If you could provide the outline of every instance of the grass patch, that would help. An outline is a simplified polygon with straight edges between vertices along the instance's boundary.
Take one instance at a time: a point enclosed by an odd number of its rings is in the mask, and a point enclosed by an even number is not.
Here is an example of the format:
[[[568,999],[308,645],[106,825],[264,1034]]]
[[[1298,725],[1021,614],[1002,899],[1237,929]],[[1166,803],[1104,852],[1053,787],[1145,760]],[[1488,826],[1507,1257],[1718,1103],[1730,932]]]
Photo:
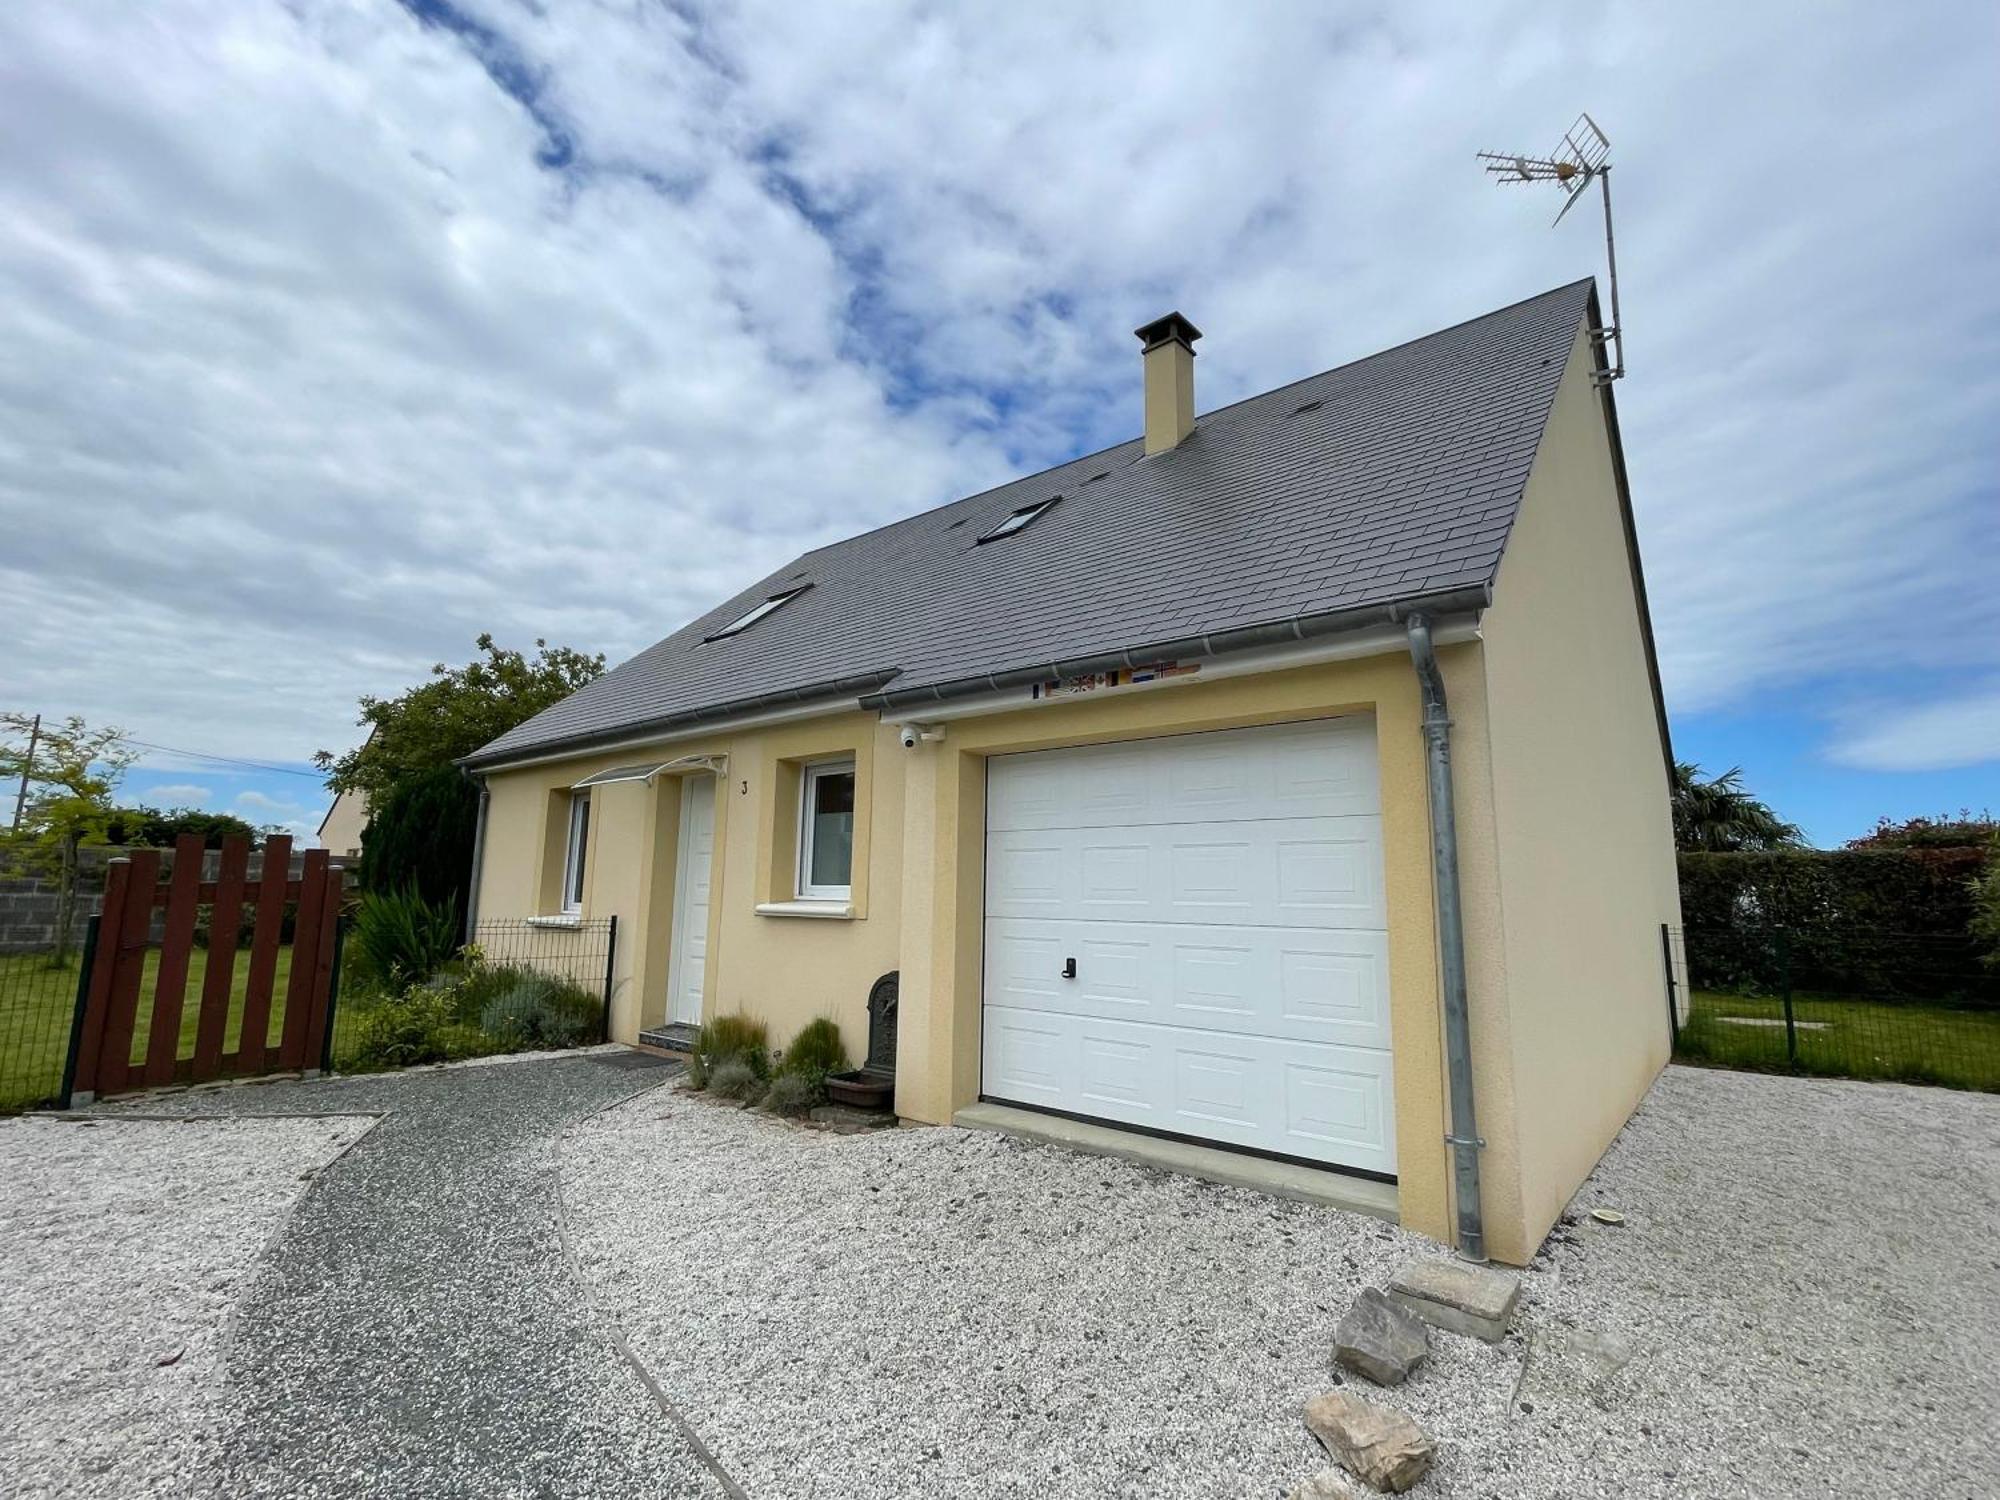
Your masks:
[[[42,955],[0,955],[0,1110],[18,1109],[50,1101],[59,1089],[68,1045],[81,960],[53,969]],[[191,952],[176,1056],[187,1059],[193,1055],[208,954],[204,948]],[[158,949],[146,953],[132,1053],[134,1061],[143,1061],[150,1042],[152,1003],[160,960]],[[235,1053],[240,1040],[243,1003],[248,980],[248,951],[237,952],[223,1053]],[[281,1036],[291,961],[291,948],[279,948],[266,1042],[273,1049]]]
[[[1677,1060],[1748,1070],[1801,1073],[1816,1076],[1900,1081],[2000,1093],[2000,1010],[1907,1001],[1878,1001],[1856,996],[1802,991],[1793,997],[1796,1057],[1788,1056],[1783,1002],[1777,997],[1747,996],[1696,990],[1675,1053]]]

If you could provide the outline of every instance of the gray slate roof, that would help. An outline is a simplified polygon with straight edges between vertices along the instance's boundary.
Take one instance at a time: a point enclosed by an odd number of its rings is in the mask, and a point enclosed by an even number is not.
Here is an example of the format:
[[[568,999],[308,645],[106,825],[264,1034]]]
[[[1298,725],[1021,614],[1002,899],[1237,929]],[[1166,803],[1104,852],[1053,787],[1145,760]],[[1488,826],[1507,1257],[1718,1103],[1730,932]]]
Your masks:
[[[880,691],[897,701],[1062,663],[1069,671],[1112,653],[1281,622],[1490,590],[1558,382],[1594,292],[1588,279],[1206,415],[1180,447],[1147,460],[1137,439],[804,555],[475,753],[473,766],[792,700]],[[1064,498],[1020,534],[984,545],[975,540],[1016,508],[1059,494]],[[738,635],[704,640],[764,598],[802,582],[810,589]]]

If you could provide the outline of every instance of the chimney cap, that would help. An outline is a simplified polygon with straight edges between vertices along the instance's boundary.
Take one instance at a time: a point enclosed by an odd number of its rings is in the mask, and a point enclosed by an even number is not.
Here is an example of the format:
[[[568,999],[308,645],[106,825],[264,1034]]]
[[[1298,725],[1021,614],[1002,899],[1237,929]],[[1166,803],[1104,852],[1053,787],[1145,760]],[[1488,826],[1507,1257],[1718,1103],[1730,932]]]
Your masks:
[[[1174,311],[1135,330],[1135,336],[1141,340],[1146,352],[1170,342],[1179,342],[1193,353],[1192,344],[1202,337],[1201,331],[1179,312]]]

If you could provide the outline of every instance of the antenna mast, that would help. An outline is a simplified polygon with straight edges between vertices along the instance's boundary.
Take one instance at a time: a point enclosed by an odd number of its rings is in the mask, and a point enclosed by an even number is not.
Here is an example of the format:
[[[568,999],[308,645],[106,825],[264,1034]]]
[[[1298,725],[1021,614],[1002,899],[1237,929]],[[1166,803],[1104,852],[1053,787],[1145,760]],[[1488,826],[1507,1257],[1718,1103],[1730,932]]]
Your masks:
[[[1623,377],[1625,366],[1609,185],[1609,140],[1586,112],[1581,114],[1549,157],[1531,157],[1506,153],[1478,152],[1485,169],[1498,183],[1517,184],[1552,181],[1563,191],[1565,200],[1553,223],[1559,223],[1593,180],[1600,185],[1603,206],[1611,312],[1610,327],[1592,330],[1592,338],[1607,347],[1607,368],[1595,377],[1599,385]]]

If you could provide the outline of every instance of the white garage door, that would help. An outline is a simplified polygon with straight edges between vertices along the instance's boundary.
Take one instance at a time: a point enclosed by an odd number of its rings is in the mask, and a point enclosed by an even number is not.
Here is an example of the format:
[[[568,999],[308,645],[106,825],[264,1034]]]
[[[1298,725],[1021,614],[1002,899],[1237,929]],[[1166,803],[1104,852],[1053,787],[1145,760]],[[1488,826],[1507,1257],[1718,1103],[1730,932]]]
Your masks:
[[[1385,909],[1373,720],[1351,718],[995,757],[988,762],[983,1096],[1386,1175],[1395,1171]]]

